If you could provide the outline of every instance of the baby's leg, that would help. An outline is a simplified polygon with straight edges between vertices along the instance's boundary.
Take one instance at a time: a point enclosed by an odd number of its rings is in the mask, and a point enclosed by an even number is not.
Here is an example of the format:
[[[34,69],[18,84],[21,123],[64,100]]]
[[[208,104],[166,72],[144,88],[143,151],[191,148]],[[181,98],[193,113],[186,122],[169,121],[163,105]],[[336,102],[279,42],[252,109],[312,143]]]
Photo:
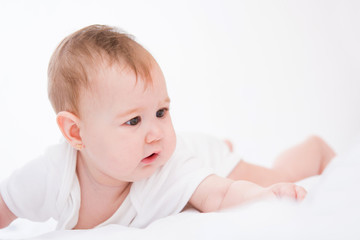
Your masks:
[[[336,154],[331,148],[324,140],[317,136],[311,136],[302,143],[291,148],[282,153],[275,161],[273,165],[273,169],[279,171],[283,172],[289,176],[289,180],[293,182],[301,180],[308,177],[316,175],[320,175],[332,159]]]
[[[240,161],[240,162],[229,175],[228,178],[236,180],[245,180],[253,182],[263,186],[268,186],[280,182],[295,182],[311,176],[321,174],[322,172],[330,161],[335,155],[334,151],[319,137],[314,136],[310,137],[300,144],[293,147],[287,150],[276,159],[272,168],[268,168],[245,162],[246,161]]]
[[[228,178],[235,180],[244,180],[252,182],[264,187],[267,187],[276,183],[285,182],[289,182],[288,177],[288,176],[279,171],[261,166],[249,163],[242,160],[236,165],[236,166],[233,170],[228,176]]]

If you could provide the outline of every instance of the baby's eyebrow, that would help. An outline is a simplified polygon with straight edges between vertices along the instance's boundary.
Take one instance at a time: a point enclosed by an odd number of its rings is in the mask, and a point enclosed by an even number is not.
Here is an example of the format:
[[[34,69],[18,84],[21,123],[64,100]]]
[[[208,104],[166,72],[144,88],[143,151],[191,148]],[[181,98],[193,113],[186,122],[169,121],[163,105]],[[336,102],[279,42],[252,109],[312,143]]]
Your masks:
[[[166,103],[170,103],[170,101],[171,101],[169,97],[168,97],[162,102]]]
[[[115,116],[117,117],[115,119],[123,118],[127,116],[132,115],[137,112],[139,112],[141,108],[136,108],[132,109],[122,112]]]
[[[126,111],[122,112],[117,115],[115,119],[117,119],[125,117],[130,115],[134,115],[133,114],[138,112],[142,110],[142,108],[133,108],[135,109],[130,109]],[[170,99],[171,98],[167,97],[162,101],[159,103],[164,104],[168,104],[170,103]]]

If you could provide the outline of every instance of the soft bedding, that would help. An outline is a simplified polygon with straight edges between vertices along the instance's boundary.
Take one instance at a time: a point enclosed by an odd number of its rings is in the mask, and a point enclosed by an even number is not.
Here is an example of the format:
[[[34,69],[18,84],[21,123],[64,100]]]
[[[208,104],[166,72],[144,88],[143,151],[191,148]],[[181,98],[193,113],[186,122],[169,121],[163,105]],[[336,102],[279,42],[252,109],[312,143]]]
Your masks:
[[[216,213],[199,213],[194,210],[188,210],[176,215],[167,217],[154,222],[144,229],[128,228],[117,225],[112,225],[90,230],[54,231],[31,238],[35,233],[26,228],[26,224],[21,224],[21,220],[14,223],[10,228],[0,231],[0,239],[28,238],[35,239],[157,239],[281,239],[360,239],[360,156],[360,142],[345,154],[338,155],[321,176],[309,179],[299,183],[308,189],[308,197],[301,203],[296,203],[289,200],[269,201],[258,202]],[[26,234],[20,230],[24,225]]]

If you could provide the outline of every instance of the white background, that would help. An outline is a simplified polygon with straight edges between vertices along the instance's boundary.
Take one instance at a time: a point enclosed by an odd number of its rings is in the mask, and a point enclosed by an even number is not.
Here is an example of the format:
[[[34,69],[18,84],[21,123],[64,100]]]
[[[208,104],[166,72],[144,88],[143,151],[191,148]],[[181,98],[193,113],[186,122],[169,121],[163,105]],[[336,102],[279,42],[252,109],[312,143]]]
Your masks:
[[[247,160],[267,165],[282,150],[312,134],[321,135],[338,152],[344,151],[360,132],[360,27],[360,2],[340,0],[258,1],[209,1],[203,0],[159,1],[140,0],[58,1],[0,1],[0,138],[0,180],[13,170],[41,153],[47,145],[58,142],[60,135],[55,122],[55,117],[47,98],[47,64],[54,49],[63,38],[74,31],[91,24],[105,24],[117,26],[130,33],[154,55],[165,74],[172,103],[171,109],[175,128],[179,131],[198,131],[233,140],[236,144],[236,150],[242,152]]]

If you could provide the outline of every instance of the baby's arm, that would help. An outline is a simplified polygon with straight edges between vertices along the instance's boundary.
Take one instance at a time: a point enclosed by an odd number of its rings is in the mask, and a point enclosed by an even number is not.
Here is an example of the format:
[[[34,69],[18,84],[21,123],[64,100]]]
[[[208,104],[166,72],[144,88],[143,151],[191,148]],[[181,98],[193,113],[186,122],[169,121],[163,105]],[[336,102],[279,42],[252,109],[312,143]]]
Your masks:
[[[291,183],[279,183],[266,188],[260,186],[251,182],[245,181],[236,181],[229,179],[220,177],[215,175],[211,175],[204,180],[198,187],[189,201],[192,206],[203,212],[211,212],[242,204],[245,203],[261,199],[279,197],[290,197],[301,201],[305,196],[307,192],[303,188]]]
[[[3,199],[1,195],[0,196],[0,229],[3,228],[7,227],[9,224],[17,218],[10,210],[7,206]]]

